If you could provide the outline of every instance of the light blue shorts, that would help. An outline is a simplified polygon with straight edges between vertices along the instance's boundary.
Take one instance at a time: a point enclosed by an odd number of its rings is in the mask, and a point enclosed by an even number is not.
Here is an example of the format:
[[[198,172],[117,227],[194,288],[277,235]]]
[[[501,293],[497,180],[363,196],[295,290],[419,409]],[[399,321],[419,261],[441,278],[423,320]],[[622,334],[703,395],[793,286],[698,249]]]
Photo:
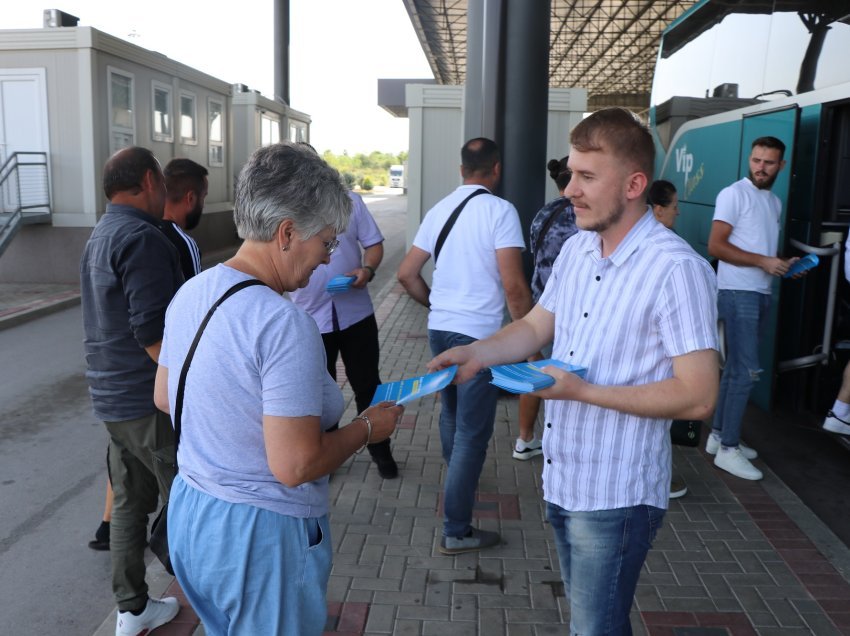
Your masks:
[[[178,581],[209,636],[260,634],[264,635],[321,636],[327,617],[326,593],[332,562],[330,527],[327,515],[317,518],[302,518],[286,516],[250,505],[229,503],[206,494],[186,484],[179,474],[173,482],[168,510],[168,534],[172,563]]]

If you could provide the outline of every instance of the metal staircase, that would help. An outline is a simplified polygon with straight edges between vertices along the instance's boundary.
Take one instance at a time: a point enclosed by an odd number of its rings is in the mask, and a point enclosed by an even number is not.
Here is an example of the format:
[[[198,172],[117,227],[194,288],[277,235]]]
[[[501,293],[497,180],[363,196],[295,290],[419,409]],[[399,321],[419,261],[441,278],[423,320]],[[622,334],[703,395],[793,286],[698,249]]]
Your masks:
[[[49,190],[49,180],[47,166],[47,152],[15,152],[10,155],[0,168],[0,256],[3,253],[22,225],[30,223],[41,223],[49,221],[51,212]]]

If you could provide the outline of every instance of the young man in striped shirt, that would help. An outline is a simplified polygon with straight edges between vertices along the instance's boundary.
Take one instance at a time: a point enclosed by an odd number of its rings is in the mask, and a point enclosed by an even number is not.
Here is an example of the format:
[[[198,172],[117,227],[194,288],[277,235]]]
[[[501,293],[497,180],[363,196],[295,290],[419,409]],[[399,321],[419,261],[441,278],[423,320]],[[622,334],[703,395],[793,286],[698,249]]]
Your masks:
[[[671,467],[670,423],[673,418],[705,420],[712,412],[717,396],[719,374],[716,347],[715,272],[682,239],[656,221],[646,203],[645,192],[652,179],[654,148],[650,133],[629,111],[607,109],[591,114],[572,131],[569,165],[574,175],[564,194],[573,202],[579,232],[563,248],[538,304],[528,314],[491,337],[438,355],[428,366],[434,370],[458,363],[457,382],[465,381],[483,367],[522,360],[554,340],[552,357],[588,368],[586,380],[549,366],[545,371],[557,379],[554,385],[536,394],[546,401],[544,436],[544,496],[559,555],[562,576],[571,606],[571,634],[630,634],[629,612],[642,565],[664,516],[668,501]]]

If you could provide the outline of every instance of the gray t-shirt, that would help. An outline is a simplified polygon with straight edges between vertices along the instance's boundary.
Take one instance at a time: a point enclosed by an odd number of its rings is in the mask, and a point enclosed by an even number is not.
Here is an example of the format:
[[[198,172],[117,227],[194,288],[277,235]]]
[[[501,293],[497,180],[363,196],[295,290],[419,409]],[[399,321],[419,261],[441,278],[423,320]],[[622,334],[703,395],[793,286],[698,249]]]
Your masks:
[[[264,285],[245,288],[221,304],[204,331],[187,375],[178,456],[179,473],[190,486],[227,502],[248,504],[295,517],[317,517],[328,512],[328,477],[293,488],[286,487],[275,478],[268,465],[263,434],[262,415],[291,417],[320,416],[323,430],[337,422],[345,408],[341,392],[326,370],[325,350],[317,326],[308,314]],[[210,307],[229,287],[251,277],[225,265],[218,265],[185,283],[168,308],[160,364],[169,368],[168,388],[170,409],[174,413],[178,380],[185,357],[200,324]]]

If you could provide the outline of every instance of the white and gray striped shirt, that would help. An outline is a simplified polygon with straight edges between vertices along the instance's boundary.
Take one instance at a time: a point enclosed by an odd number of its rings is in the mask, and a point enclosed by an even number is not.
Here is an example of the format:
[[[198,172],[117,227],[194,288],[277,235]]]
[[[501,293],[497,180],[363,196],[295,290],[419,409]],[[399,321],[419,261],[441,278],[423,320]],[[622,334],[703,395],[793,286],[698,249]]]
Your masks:
[[[639,386],[672,378],[672,358],[695,351],[716,348],[716,282],[713,270],[684,240],[657,222],[648,210],[608,258],[601,258],[601,240],[596,232],[580,232],[564,244],[539,304],[555,315],[553,358],[588,367],[587,380],[597,385]],[[670,420],[641,417],[574,401],[547,400],[543,447],[546,460],[543,475],[545,500],[571,511],[607,510],[644,504],[667,509],[671,469]]]

